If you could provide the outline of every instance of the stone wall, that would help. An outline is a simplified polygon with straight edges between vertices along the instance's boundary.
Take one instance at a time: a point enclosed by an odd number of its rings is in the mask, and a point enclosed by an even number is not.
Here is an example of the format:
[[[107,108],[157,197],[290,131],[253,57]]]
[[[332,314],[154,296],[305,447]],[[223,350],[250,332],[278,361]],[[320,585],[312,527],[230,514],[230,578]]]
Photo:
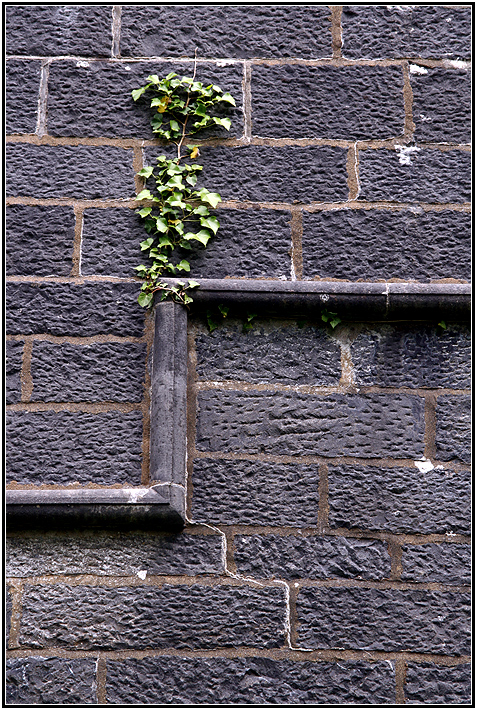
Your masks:
[[[71,6],[7,6],[7,96],[7,415],[9,488],[149,486],[150,390],[149,358],[154,337],[153,318],[139,307],[132,268],[143,260],[138,245],[144,234],[133,196],[143,188],[135,173],[158,154],[146,108],[132,102],[131,93],[151,73],[191,73],[196,48],[198,78],[216,81],[238,99],[230,134],[213,136],[201,150],[205,184],[222,195],[217,239],[191,259],[193,277],[371,282],[468,283],[470,276],[470,6]],[[7,702],[31,704],[237,704],[461,704],[470,699],[469,631],[470,337],[466,322],[342,322],[334,329],[317,318],[254,318],[249,330],[232,317],[211,334],[200,314],[189,318],[187,524],[182,532],[16,531],[7,541]]]

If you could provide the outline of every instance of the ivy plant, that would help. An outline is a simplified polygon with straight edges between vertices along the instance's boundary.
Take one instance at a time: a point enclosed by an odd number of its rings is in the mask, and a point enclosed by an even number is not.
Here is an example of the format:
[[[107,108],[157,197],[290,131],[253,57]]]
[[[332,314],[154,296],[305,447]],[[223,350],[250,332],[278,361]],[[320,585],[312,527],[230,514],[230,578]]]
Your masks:
[[[228,131],[231,125],[231,118],[215,115],[226,107],[235,106],[234,98],[215,84],[206,84],[195,80],[196,69],[192,78],[171,73],[161,79],[156,75],[150,75],[145,86],[132,91],[132,98],[137,102],[145,93],[150,99],[150,107],[155,111],[151,123],[153,133],[164,142],[175,145],[178,151],[173,159],[160,154],[156,159],[156,165],[145,167],[136,174],[149,183],[135,198],[143,205],[136,211],[144,221],[145,230],[149,236],[139,245],[153,263],[134,267],[143,282],[138,300],[143,307],[152,305],[155,292],[161,291],[161,300],[170,299],[186,306],[193,300],[188,291],[200,285],[195,281],[189,279],[187,285],[179,281],[175,287],[161,281],[161,277],[190,271],[189,261],[176,256],[174,249],[179,248],[189,250],[198,243],[205,247],[219,228],[219,220],[209,211],[221,202],[220,195],[205,188],[197,189],[198,178],[203,168],[196,160],[200,154],[199,146],[188,142],[192,136],[216,125]]]

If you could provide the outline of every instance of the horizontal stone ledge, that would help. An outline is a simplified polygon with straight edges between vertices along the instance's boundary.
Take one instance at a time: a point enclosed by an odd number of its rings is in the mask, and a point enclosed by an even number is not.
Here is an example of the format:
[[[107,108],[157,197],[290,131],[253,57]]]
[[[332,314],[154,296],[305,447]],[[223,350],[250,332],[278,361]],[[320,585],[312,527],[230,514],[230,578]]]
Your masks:
[[[179,487],[164,484],[146,488],[102,489],[6,490],[6,521],[7,531],[33,529],[49,529],[94,528],[122,530],[136,529],[180,531],[184,525],[184,515],[183,511],[184,491]]]
[[[232,316],[237,312],[257,311],[262,315],[280,315],[307,316],[320,315],[323,309],[337,313],[342,320],[357,321],[387,320],[424,321],[448,319],[454,321],[470,321],[471,303],[471,284],[378,283],[374,282],[294,281],[238,279],[200,279],[200,287],[190,292],[194,300],[190,307],[193,312],[201,312],[219,305],[230,307]],[[187,279],[163,279],[167,284],[184,283]]]

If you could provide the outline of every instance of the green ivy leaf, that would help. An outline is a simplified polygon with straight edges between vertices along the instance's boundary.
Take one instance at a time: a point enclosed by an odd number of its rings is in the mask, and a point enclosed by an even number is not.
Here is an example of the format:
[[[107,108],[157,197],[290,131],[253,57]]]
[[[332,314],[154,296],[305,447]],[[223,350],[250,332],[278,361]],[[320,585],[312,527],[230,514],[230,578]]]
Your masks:
[[[190,266],[189,262],[185,260],[181,260],[177,266],[178,269],[181,270],[188,272],[190,271]]]
[[[142,218],[144,218],[150,214],[152,210],[152,208],[150,207],[146,207],[136,211]]]
[[[136,101],[144,94],[148,87],[141,87],[141,88],[134,90],[131,92],[133,100]]]
[[[216,234],[218,230],[220,225],[216,217],[212,216],[208,216],[210,217],[202,217],[200,218],[200,222],[201,226],[206,227],[214,232],[214,236]]]
[[[154,240],[153,238],[148,238],[148,239],[140,243],[141,250],[143,251],[148,250],[151,246],[153,244]]]
[[[153,298],[153,293],[149,293],[141,292],[138,297],[138,302],[140,306],[146,307],[150,304]]]
[[[222,201],[222,199],[218,193],[207,192],[207,194],[201,195],[202,202],[203,201],[208,203],[214,208],[216,207],[218,203]]]
[[[149,178],[153,173],[154,168],[150,166],[149,166],[142,168],[137,174],[137,175],[142,177]]]
[[[135,198],[136,201],[147,199],[151,200],[153,199],[153,195],[152,194],[148,189],[143,189]]]
[[[229,103],[233,105],[234,106],[236,106],[236,104],[235,100],[231,95],[230,93],[226,92],[220,97],[220,101],[224,101]]]

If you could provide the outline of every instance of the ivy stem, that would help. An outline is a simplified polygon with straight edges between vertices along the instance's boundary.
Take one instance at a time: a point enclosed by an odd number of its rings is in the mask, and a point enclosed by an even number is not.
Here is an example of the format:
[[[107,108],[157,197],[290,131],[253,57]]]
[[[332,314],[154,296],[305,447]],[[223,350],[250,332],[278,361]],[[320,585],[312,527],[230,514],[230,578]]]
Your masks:
[[[188,119],[188,115],[186,113],[185,122],[184,120],[182,134],[180,142],[177,145],[178,150],[178,154],[177,163],[182,159],[181,151],[182,145],[185,139],[186,134],[185,132]],[[194,66],[194,70],[193,74],[192,83],[195,81],[197,66],[197,47],[195,50]],[[185,106],[186,112],[188,107],[190,101],[191,85],[190,86],[187,94],[187,98]]]

